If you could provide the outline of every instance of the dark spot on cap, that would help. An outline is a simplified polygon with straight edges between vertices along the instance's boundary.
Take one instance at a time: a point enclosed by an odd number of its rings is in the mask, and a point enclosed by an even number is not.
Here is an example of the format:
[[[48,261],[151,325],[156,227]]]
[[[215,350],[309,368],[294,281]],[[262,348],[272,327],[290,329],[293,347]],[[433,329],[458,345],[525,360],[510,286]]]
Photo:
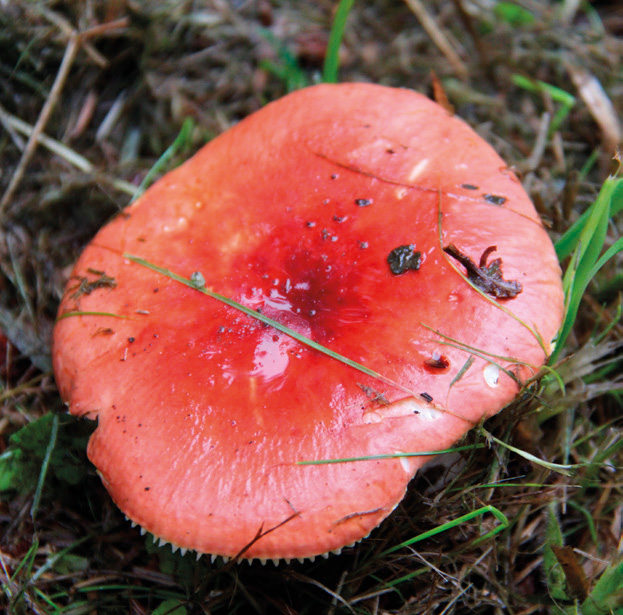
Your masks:
[[[391,251],[387,258],[391,271],[395,275],[400,275],[405,273],[409,270],[419,270],[421,263],[421,252],[417,251],[413,251],[415,247],[412,243],[408,245],[402,245]]]
[[[484,194],[483,196],[486,201],[490,203],[498,206],[502,205],[507,201],[506,197],[497,195],[489,194]]]
[[[466,183],[465,184],[461,184],[461,187],[468,190],[478,190],[478,186],[472,184]]]
[[[432,371],[445,370],[449,367],[450,363],[446,356],[442,355],[437,352],[433,352],[432,357],[424,361],[425,366]]]
[[[372,199],[358,198],[360,199],[355,199],[355,204],[360,207],[366,207],[371,205],[372,203]]]

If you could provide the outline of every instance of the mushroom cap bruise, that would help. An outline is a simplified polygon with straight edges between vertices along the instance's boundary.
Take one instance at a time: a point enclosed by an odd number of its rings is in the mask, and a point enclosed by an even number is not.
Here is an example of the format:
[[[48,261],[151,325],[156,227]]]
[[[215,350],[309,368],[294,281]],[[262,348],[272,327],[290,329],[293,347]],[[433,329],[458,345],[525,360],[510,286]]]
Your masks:
[[[99,232],[78,260],[61,303],[53,341],[54,368],[60,392],[71,413],[99,420],[87,450],[112,498],[126,515],[154,535],[187,550],[243,558],[305,558],[335,550],[364,538],[395,508],[425,457],[400,457],[311,465],[298,462],[447,449],[482,418],[496,413],[516,396],[522,383],[545,362],[562,317],[563,304],[559,266],[551,243],[516,175],[471,128],[414,91],[353,83],[309,87],[268,105],[205,146],[194,157],[164,177]],[[398,386],[376,379],[186,285],[124,257],[132,254],[187,278],[201,271],[208,287],[397,382]],[[452,244],[481,270],[500,258],[500,279],[520,284],[514,297],[498,299],[475,285],[464,264],[442,249]],[[394,273],[387,262],[393,250],[420,252],[415,265]]]

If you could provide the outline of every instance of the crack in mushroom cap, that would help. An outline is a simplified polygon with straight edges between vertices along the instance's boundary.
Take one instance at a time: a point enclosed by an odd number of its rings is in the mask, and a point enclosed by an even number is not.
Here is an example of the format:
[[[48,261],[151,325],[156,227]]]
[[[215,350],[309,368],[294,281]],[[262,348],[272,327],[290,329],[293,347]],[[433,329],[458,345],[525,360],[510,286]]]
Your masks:
[[[473,425],[503,408],[544,361],[563,317],[560,272],[553,247],[518,179],[493,150],[464,123],[416,92],[355,83],[309,87],[266,106],[205,146],[194,157],[162,179],[100,231],[79,258],[58,312],[90,312],[59,319],[54,331],[53,356],[58,387],[71,413],[99,420],[87,450],[112,497],[124,513],[151,533],[184,549],[233,557],[248,545],[243,557],[265,559],[305,558],[336,550],[369,534],[397,506],[410,480],[427,458],[396,458],[301,466],[297,462],[445,449]],[[413,397],[327,356],[191,288],[123,257],[127,252],[186,277],[201,271],[209,288],[262,313],[346,357],[363,364],[415,393]],[[520,282],[522,290],[515,298],[496,302],[469,284],[462,267],[442,252],[450,242],[475,261],[494,245],[506,279]],[[395,247],[412,245],[421,255],[419,269],[393,275],[386,258]],[[104,274],[115,283],[98,284]]]

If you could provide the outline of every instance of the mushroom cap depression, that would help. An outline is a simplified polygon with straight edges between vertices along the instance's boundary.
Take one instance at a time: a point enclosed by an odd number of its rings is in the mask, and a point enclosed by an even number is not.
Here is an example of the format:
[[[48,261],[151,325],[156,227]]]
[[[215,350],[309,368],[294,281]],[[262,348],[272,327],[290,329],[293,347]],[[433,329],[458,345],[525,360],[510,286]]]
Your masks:
[[[87,450],[112,498],[125,514],[152,534],[181,548],[228,557],[287,559],[321,555],[362,539],[395,508],[425,457],[397,457],[305,466],[296,462],[444,450],[470,428],[508,403],[546,360],[562,318],[563,304],[559,266],[550,240],[515,174],[470,127],[424,96],[408,90],[353,83],[309,87],[271,103],[208,144],[186,163],[165,176],[98,233],[79,258],[63,296],[53,340],[54,369],[60,392],[71,413],[99,420]],[[161,271],[151,270],[127,256],[133,255],[188,279],[200,271],[209,288],[382,375],[380,379],[339,361]]]

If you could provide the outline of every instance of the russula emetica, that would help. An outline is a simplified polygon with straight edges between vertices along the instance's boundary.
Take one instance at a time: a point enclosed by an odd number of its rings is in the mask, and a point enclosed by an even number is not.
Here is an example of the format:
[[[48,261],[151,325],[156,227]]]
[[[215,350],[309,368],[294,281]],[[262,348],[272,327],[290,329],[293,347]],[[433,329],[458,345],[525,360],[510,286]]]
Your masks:
[[[272,103],[212,141],[182,166],[167,174],[98,233],[79,258],[63,296],[53,339],[54,370],[61,395],[72,413],[99,421],[87,450],[113,500],[128,517],[159,538],[181,548],[228,557],[275,559],[305,558],[337,550],[368,535],[395,508],[425,457],[400,457],[305,466],[297,462],[441,450],[454,444],[469,428],[507,405],[547,358],[564,310],[559,268],[550,240],[515,174],[471,128],[425,97],[409,90],[355,83],[309,87]],[[131,254],[188,279],[200,272],[209,288],[384,376],[381,380],[331,357],[171,277],[128,258]]]

